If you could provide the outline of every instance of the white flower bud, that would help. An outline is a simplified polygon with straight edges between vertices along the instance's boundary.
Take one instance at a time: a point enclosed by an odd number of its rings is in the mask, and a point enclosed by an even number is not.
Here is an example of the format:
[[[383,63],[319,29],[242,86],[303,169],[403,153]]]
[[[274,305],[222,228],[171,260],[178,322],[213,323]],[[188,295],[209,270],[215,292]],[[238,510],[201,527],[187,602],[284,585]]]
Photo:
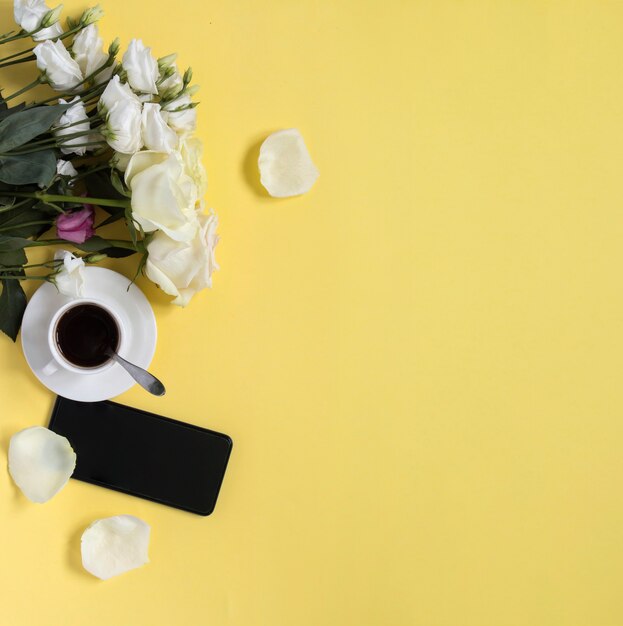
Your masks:
[[[158,64],[151,54],[151,49],[145,46],[141,40],[133,39],[130,43],[127,50],[123,56],[122,65],[127,74],[129,84],[135,91],[145,93],[154,94],[158,93],[156,83],[159,74],[158,69]]]
[[[45,41],[37,45],[33,51],[36,57],[36,63],[39,70],[43,73],[44,81],[49,83],[54,90],[64,92],[68,91],[74,88],[82,82],[83,78],[79,65],[76,62],[69,54],[61,40],[54,41]]]
[[[177,147],[178,141],[177,135],[173,129],[169,128],[165,117],[166,113],[162,111],[159,104],[151,103],[146,103],[143,105],[142,118],[142,136],[144,145],[147,149],[159,152],[171,152]]]
[[[72,106],[66,110],[57,123],[52,129],[54,136],[61,140],[64,137],[78,133],[82,133],[84,135],[60,142],[62,154],[71,154],[84,155],[86,151],[86,146],[73,147],[90,141],[89,136],[90,122],[87,116],[84,104],[77,95],[72,101]],[[58,104],[68,104],[65,100],[61,98]]]

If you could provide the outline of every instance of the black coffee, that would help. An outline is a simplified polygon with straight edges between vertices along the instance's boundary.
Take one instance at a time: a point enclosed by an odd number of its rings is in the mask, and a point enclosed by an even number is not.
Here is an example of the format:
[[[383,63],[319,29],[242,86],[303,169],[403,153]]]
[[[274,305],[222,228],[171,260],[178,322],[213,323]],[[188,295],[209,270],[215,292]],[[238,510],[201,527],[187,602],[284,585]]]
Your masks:
[[[60,318],[56,327],[56,342],[60,351],[67,361],[78,367],[91,368],[101,366],[110,359],[105,350],[109,348],[116,351],[119,343],[119,329],[115,320],[105,309],[93,304],[82,304],[69,308]]]

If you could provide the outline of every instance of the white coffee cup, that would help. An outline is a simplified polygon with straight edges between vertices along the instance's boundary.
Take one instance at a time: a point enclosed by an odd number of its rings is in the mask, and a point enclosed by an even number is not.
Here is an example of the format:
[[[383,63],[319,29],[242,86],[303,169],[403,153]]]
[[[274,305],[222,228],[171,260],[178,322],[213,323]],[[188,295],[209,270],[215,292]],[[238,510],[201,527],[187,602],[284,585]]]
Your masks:
[[[43,367],[42,372],[45,375],[51,375],[63,368],[75,374],[84,375],[89,375],[101,373],[109,369],[115,362],[109,358],[106,362],[99,366],[93,367],[81,367],[70,362],[64,357],[58,345],[57,338],[57,327],[60,320],[66,312],[75,307],[81,305],[90,304],[99,307],[109,314],[115,322],[117,326],[119,337],[118,345],[115,350],[118,352],[123,351],[127,342],[127,338],[123,323],[119,316],[108,306],[100,301],[90,298],[79,298],[71,301],[63,306],[55,313],[50,322],[48,330],[48,345],[53,358]]]

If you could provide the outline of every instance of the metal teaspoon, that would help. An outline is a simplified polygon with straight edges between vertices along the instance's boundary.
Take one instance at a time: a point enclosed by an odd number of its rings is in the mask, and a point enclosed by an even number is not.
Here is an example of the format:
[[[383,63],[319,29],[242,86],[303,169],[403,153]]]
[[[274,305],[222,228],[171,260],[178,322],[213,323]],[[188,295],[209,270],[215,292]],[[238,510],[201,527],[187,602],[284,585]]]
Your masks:
[[[160,396],[164,395],[166,390],[163,384],[154,376],[144,369],[127,361],[111,349],[107,348],[105,353],[109,356],[126,370],[138,384],[153,395]]]

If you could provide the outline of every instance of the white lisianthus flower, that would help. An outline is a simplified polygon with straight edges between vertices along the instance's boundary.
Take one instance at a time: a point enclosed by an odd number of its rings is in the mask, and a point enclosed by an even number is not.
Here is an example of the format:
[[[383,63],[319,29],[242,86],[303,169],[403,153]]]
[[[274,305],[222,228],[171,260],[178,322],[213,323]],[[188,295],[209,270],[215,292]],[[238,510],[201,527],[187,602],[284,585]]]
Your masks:
[[[106,119],[106,128],[102,133],[108,143],[115,151],[129,154],[139,151],[142,145],[141,130],[141,103],[127,84],[122,84],[118,76],[114,76],[108,84],[101,96],[98,105],[100,112],[104,114]]]
[[[61,40],[53,42],[48,40],[38,45],[32,50],[36,57],[36,62],[38,69],[42,72],[44,80],[49,83],[53,90],[63,92],[71,90],[81,83],[83,78],[80,68],[76,62],[70,55]]]
[[[97,70],[107,63],[109,57],[103,50],[103,40],[99,37],[97,24],[90,24],[76,35],[73,42],[72,51],[74,58],[78,64],[85,78],[93,74]],[[110,79],[114,68],[111,66],[100,72],[94,77],[95,83],[100,84]]]
[[[166,118],[166,112],[161,111],[160,105],[155,103],[144,103],[142,113],[142,136],[144,145],[147,149],[159,152],[171,152],[176,149],[178,142],[178,137],[174,130],[167,125]]]
[[[159,75],[157,60],[151,55],[151,49],[145,46],[141,40],[133,39],[130,43],[127,50],[123,56],[122,63],[123,68],[127,73],[128,81],[130,85],[135,91],[143,93],[158,94],[156,83]]]
[[[212,273],[219,268],[214,255],[214,249],[219,240],[216,230],[218,223],[217,215],[212,214],[199,216],[199,228],[193,240],[182,242],[174,240],[161,231],[156,233],[147,246],[148,254],[146,265],[146,275],[168,294],[175,297],[174,304],[186,306],[196,292],[212,285]]]
[[[61,143],[61,153],[68,154],[74,153],[78,155],[84,155],[87,147],[79,145],[89,142],[89,138],[90,122],[87,116],[84,104],[77,95],[71,102],[72,106],[62,115],[57,123],[53,126],[52,131],[53,135],[60,139],[66,136],[78,133],[83,133],[82,136],[67,140]],[[59,104],[68,104],[64,99],[59,98]],[[80,147],[71,147],[76,145]]]
[[[51,280],[56,286],[58,290],[62,295],[75,298],[82,296],[84,287],[84,262],[82,258],[76,257],[70,252],[66,250],[60,250],[55,253],[55,260],[63,260],[63,264],[60,270]]]
[[[60,36],[64,32],[59,21],[59,17],[62,5],[58,7],[51,13],[44,0],[14,0],[14,18],[16,23],[25,31],[32,34],[33,41],[43,41]],[[46,20],[47,27],[40,29],[46,15],[48,16]]]
[[[176,65],[172,64],[170,67],[174,69],[171,74],[163,79],[164,71],[161,75],[157,86],[159,95],[162,97],[168,96],[169,94],[174,95],[183,89],[183,77],[179,72]],[[165,73],[166,72],[170,71],[169,68],[164,68]]]
[[[191,97],[187,95],[183,95],[166,104],[164,108],[168,113],[168,125],[175,130],[178,134],[183,135],[188,134],[194,131],[196,127],[196,110],[193,108],[181,108],[186,107],[192,103]]]
[[[195,137],[188,137],[180,144],[180,151],[186,172],[193,180],[197,188],[198,196],[202,197],[205,193],[207,189],[207,175],[204,167],[202,163],[203,146],[201,141]]]
[[[132,216],[145,232],[152,232],[159,229],[175,241],[189,241],[194,237],[198,227],[196,208],[197,198],[197,190],[192,178],[185,173],[181,156],[176,153],[169,154],[150,151],[143,151],[135,154],[130,161],[125,172],[125,180],[132,193],[131,198]]]
[[[72,178],[79,174],[70,161],[59,159],[58,158],[56,168],[57,175],[70,177]]]

